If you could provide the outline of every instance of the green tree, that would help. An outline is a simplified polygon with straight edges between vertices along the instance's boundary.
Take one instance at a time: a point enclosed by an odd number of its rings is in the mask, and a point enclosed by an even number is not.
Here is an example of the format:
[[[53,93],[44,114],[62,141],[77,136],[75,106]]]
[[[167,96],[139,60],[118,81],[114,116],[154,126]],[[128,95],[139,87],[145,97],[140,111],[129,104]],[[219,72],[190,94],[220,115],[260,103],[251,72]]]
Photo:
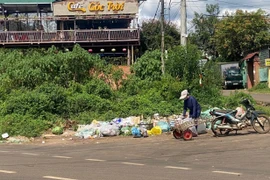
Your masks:
[[[156,51],[147,51],[142,57],[138,58],[138,59],[135,64],[131,67],[132,71],[136,72],[135,73],[135,76],[139,77],[142,80],[148,80],[152,81],[156,80],[160,80],[160,79],[162,75],[161,68],[160,51],[158,50],[154,50]]]
[[[68,52],[62,52],[54,47],[52,47],[47,50],[19,50],[15,49],[11,50],[0,50],[0,74],[1,86],[7,89],[17,89],[23,87],[33,89],[38,86],[46,82],[53,82],[59,85],[67,87],[69,85],[69,81],[73,81],[77,82],[82,83],[89,78],[89,70],[95,67],[97,71],[100,71],[104,65],[103,61],[97,56],[91,55],[86,51],[78,45],[75,45],[72,51]]]
[[[211,39],[215,34],[216,28],[215,30],[215,26],[219,20],[217,16],[218,16],[220,12],[218,3],[214,5],[212,4],[207,4],[206,6],[206,10],[207,14],[200,14],[196,12],[195,11],[195,16],[193,20],[192,21],[194,28],[194,32],[190,33],[190,43],[195,44],[202,50],[210,56],[212,56],[217,57],[218,55],[216,50],[215,45]]]
[[[227,16],[218,23],[216,28],[216,32],[212,40],[215,44],[220,55],[221,55],[229,60],[234,61],[241,59],[243,54],[248,51],[256,49],[264,45],[269,43],[270,38],[269,25],[265,12],[260,9],[255,12],[249,12],[241,10],[237,10],[235,13],[231,14],[228,13]]]
[[[181,46],[177,46],[169,50],[168,54],[168,58],[166,61],[165,68],[166,66],[166,72],[172,76],[181,80],[179,81],[184,81],[191,82],[191,81],[199,76],[200,70],[199,66],[200,52],[197,47],[198,46],[192,45],[188,45],[187,47]]]
[[[150,21],[145,21],[142,23],[141,32],[141,52],[143,53],[147,50],[151,50],[160,49],[161,45],[161,30],[160,21],[156,20],[152,21],[148,20]],[[168,49],[176,45],[179,45],[180,41],[180,35],[179,31],[175,25],[171,23],[167,22],[164,23],[164,28],[165,34],[164,39],[165,49]]]

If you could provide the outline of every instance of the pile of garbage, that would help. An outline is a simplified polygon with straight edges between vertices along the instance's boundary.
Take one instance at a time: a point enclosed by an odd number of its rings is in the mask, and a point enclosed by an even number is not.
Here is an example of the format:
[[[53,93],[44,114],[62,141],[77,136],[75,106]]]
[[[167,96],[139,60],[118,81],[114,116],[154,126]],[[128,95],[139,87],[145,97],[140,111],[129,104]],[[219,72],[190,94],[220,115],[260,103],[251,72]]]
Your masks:
[[[133,116],[125,118],[116,118],[108,122],[93,120],[91,124],[85,125],[79,125],[75,136],[85,139],[89,139],[110,136],[119,136],[117,135],[132,136],[138,138],[142,137],[146,137],[155,135],[159,135],[165,132],[168,132],[172,130],[174,126],[175,120],[181,116],[179,115],[175,115],[167,117],[162,117],[157,114],[153,114],[155,116],[144,119],[141,117]],[[198,128],[198,133],[202,133],[206,132],[206,124],[201,124]]]
[[[116,118],[108,122],[93,120],[91,124],[87,125],[79,125],[76,134],[74,135],[84,139],[101,137],[110,136],[117,136],[121,134],[122,135],[129,136],[133,135],[135,137],[148,137],[148,135],[152,133],[155,134],[161,134],[161,132],[158,132],[154,130],[157,128],[153,128],[153,123],[149,122],[141,121],[141,117],[130,116],[132,117],[122,118]]]

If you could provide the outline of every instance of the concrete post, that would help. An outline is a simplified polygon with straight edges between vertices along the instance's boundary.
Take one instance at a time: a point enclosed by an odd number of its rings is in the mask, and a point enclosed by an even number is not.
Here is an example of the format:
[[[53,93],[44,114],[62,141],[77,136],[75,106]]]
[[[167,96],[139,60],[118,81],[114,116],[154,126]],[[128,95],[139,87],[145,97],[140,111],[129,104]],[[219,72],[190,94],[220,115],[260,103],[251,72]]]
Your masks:
[[[132,44],[131,49],[131,64],[134,64],[134,46]]]
[[[131,63],[130,60],[131,62],[130,56],[131,52],[130,54],[130,47],[128,45],[127,52],[127,64],[129,67]]]

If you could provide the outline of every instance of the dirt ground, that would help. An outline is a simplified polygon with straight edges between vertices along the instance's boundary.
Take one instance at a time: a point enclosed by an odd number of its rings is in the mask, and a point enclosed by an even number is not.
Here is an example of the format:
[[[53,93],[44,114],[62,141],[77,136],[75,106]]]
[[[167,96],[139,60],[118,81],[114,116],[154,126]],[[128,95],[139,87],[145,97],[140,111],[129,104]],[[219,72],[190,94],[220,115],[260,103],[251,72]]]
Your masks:
[[[84,139],[75,136],[76,132],[68,130],[69,131],[65,131],[62,135],[46,134],[45,134],[41,137],[26,139],[25,141],[25,137],[13,137],[18,139],[18,141],[8,142],[5,143],[14,144],[23,144],[44,145],[76,145],[81,144],[102,143],[111,143],[116,141],[126,143],[124,142],[138,141],[140,139],[146,142],[159,141],[157,140],[164,141],[178,140],[173,137],[172,132],[163,133],[160,135],[151,136],[144,138],[135,138],[132,136],[125,136],[119,135],[121,136],[104,137]],[[208,130],[206,134],[201,134],[197,137],[193,137],[192,141],[193,140],[205,139],[209,139],[213,138],[213,134],[212,132]],[[246,133],[247,131],[248,130],[243,130],[239,133]],[[183,139],[179,139],[178,141],[184,141]]]
[[[125,136],[119,135],[121,136],[105,137],[101,137],[85,139],[80,138],[75,136],[76,132],[71,130],[66,130],[62,135],[58,135],[50,134],[49,133],[45,134],[40,137],[33,138],[19,137],[10,137],[14,140],[2,142],[4,143],[11,144],[22,144],[43,145],[76,145],[81,144],[102,143],[111,143],[116,141],[126,143],[124,142],[138,141],[138,139],[140,139],[144,141],[145,142],[151,142],[160,140],[161,141],[165,141],[178,140],[173,137],[172,132],[163,133],[160,135],[150,136],[145,138],[135,138],[132,136]],[[214,138],[212,133],[211,130],[207,130],[207,133],[203,134],[201,134],[197,137],[193,137],[192,141],[193,140],[208,139]],[[238,134],[246,134],[255,133],[255,132],[251,127],[249,128],[238,131]],[[230,136],[234,136],[235,134],[233,131],[230,135]],[[184,141],[183,139],[179,139],[178,141]]]

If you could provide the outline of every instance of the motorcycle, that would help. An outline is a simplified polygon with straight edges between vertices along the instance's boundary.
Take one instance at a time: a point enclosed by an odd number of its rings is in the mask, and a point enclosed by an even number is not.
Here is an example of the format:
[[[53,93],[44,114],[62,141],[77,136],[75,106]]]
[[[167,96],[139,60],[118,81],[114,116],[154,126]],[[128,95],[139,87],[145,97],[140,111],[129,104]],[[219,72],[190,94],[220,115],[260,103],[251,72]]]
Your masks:
[[[228,135],[231,131],[236,131],[237,135],[237,131],[246,128],[251,125],[256,132],[262,134],[268,133],[270,130],[270,121],[268,117],[263,113],[265,112],[257,111],[256,111],[254,107],[248,99],[245,99],[240,102],[244,106],[246,110],[244,114],[240,117],[236,117],[237,111],[238,110],[211,110],[210,113],[214,118],[211,123],[211,129],[215,136],[224,135]]]

